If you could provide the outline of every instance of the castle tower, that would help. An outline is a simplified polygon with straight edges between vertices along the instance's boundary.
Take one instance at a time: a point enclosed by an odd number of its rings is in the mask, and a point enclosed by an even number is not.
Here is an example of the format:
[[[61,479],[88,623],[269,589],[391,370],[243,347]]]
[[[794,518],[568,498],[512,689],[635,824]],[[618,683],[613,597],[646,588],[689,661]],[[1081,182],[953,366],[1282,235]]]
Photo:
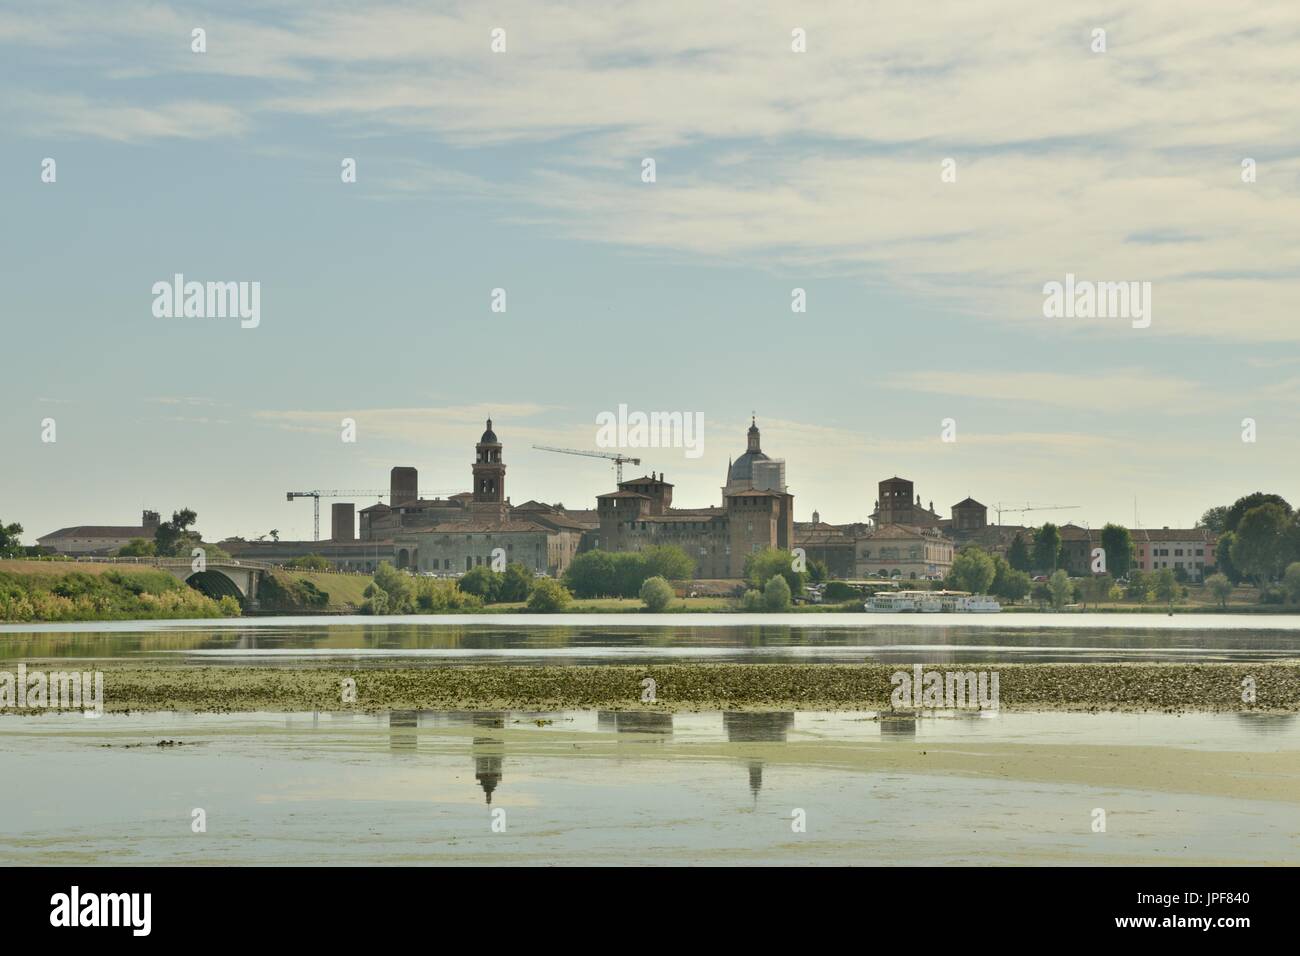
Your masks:
[[[476,446],[476,455],[472,470],[473,479],[472,504],[475,511],[500,510],[504,516],[505,506],[504,481],[506,467],[502,461],[502,446],[492,428],[492,421],[488,418],[485,430]]]

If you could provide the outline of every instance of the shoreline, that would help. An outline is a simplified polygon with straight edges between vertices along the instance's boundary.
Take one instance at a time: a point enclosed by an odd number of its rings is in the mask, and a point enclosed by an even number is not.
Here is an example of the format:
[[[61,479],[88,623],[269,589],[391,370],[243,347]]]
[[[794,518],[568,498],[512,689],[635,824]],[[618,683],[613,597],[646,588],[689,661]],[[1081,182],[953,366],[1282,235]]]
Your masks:
[[[212,666],[57,659],[25,662],[30,670],[94,669],[104,674],[104,712],[177,711],[223,713],[250,712],[436,710],[626,710],[660,712],[735,710],[891,711],[892,674],[912,672],[910,664],[735,664],[701,663],[650,665],[471,665],[418,667],[307,665]],[[948,671],[998,673],[1000,710],[1300,713],[1300,661],[1241,664],[1089,663],[1070,664],[926,665],[925,673]],[[655,680],[655,703],[641,703],[644,678]],[[55,708],[0,709],[0,716],[54,712]],[[1242,703],[1242,685],[1247,677],[1255,681],[1255,702]],[[343,703],[342,687],[355,680],[355,703]]]

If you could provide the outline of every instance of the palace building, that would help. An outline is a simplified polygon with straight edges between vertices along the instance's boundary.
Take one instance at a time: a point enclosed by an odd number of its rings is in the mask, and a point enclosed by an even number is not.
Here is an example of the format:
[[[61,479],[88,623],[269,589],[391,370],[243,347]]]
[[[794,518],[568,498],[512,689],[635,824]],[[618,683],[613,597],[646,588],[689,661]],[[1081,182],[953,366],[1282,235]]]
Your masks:
[[[590,547],[608,551],[636,551],[656,545],[677,545],[696,561],[696,578],[741,578],[746,557],[768,548],[790,549],[794,544],[793,497],[785,486],[785,461],[770,459],[761,449],[761,432],[753,420],[747,434],[747,451],[729,464],[720,505],[701,508],[675,508],[672,504],[672,484],[666,481],[662,472],[618,483],[617,490],[597,497],[598,531],[588,536]]]

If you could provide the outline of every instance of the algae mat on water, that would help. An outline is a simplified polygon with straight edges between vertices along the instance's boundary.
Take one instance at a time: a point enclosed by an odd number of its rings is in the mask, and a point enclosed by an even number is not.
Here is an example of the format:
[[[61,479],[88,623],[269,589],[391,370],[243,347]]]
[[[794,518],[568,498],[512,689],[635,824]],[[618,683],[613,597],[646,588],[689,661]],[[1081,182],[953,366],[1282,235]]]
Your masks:
[[[655,709],[673,711],[728,709],[864,710],[889,709],[899,672],[913,678],[913,668],[881,664],[693,664],[582,666],[528,666],[494,665],[406,667],[311,665],[235,667],[104,662],[93,665],[104,673],[104,709],[112,712],[176,710],[206,712],[427,709]],[[1042,710],[1259,711],[1300,713],[1300,661],[1241,664],[1031,664],[926,666],[925,672],[997,675],[997,705],[1003,709]],[[70,671],[69,661],[29,662],[27,667]],[[653,685],[653,701],[642,700]]]

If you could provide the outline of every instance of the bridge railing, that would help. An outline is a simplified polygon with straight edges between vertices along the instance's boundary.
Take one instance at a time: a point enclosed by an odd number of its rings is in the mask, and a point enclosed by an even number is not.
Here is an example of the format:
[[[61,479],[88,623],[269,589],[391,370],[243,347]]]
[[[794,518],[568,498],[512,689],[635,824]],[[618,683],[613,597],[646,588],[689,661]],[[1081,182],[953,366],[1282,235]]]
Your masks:
[[[192,559],[183,557],[169,558],[147,557],[100,557],[78,556],[73,559],[74,563],[119,564],[160,567],[192,566]],[[267,562],[230,558],[209,559],[205,562],[211,566],[241,567],[256,570],[272,570],[282,566]]]

